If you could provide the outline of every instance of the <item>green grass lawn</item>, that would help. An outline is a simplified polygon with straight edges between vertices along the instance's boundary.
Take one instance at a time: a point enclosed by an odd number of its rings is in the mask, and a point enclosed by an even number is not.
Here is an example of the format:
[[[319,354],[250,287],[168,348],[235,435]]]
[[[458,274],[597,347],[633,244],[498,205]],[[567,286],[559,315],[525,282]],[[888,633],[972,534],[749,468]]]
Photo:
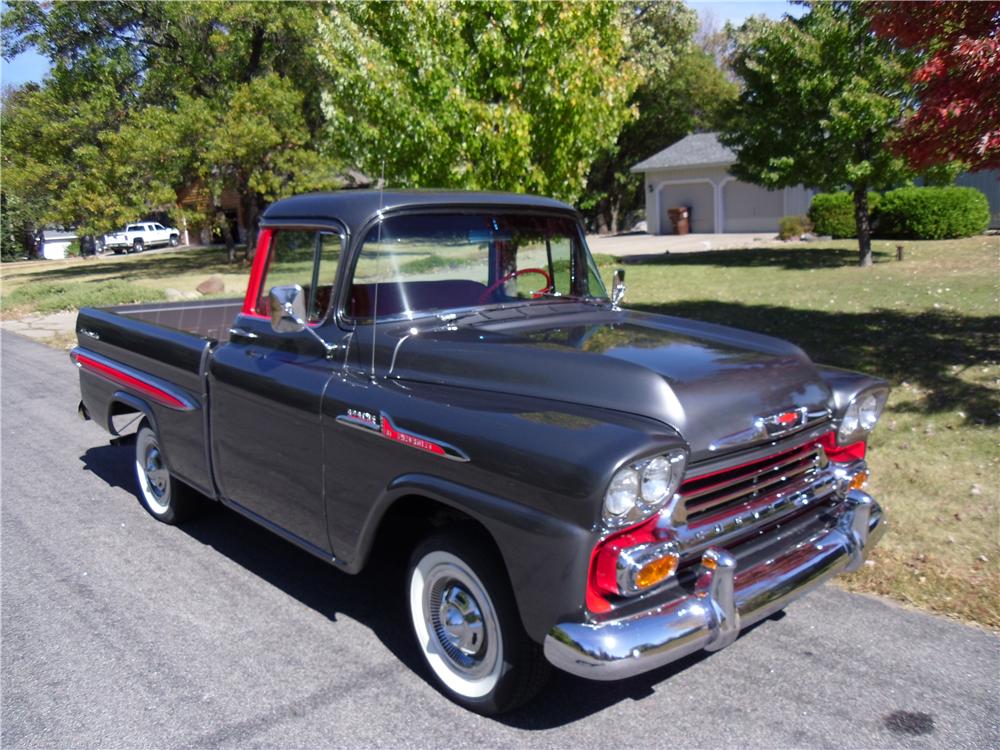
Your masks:
[[[856,268],[857,246],[851,241],[773,246],[743,250],[655,256],[628,266],[628,307],[736,326],[779,336],[797,343],[817,362],[869,372],[889,379],[895,390],[872,440],[869,459],[873,472],[870,490],[887,510],[891,528],[865,568],[842,581],[849,589],[879,593],[921,607],[1000,629],[1000,346],[1000,236],[985,236],[956,241],[906,242],[906,260],[894,260],[895,242],[877,242],[874,268]],[[212,273],[224,277],[227,297],[243,294],[249,269],[226,262],[224,249],[203,249],[151,255],[3,265],[0,307],[5,315],[160,298],[168,286],[186,292]],[[598,260],[609,288],[614,258]]]
[[[0,265],[0,309],[5,317],[19,316],[30,313],[46,313],[88,306],[101,306],[162,299],[167,288],[191,292],[202,281],[212,275],[222,276],[225,286],[224,296],[243,296],[249,276],[249,266],[239,262],[230,264],[224,248],[208,247],[149,254],[76,258],[57,261],[34,261]]]

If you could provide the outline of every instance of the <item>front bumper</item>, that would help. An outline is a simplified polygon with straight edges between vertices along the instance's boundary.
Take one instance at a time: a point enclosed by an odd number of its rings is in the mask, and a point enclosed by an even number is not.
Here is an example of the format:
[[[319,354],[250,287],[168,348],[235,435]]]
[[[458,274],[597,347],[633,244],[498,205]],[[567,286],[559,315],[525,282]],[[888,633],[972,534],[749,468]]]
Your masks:
[[[754,562],[737,572],[737,558],[718,547],[711,547],[703,553],[693,591],[648,610],[620,618],[593,622],[568,622],[555,625],[544,640],[544,655],[554,666],[578,676],[596,680],[618,680],[646,672],[703,649],[716,652],[734,642],[741,629],[767,617],[835,575],[860,568],[869,549],[886,530],[881,508],[867,493],[853,489],[837,507],[827,522],[781,553]]]

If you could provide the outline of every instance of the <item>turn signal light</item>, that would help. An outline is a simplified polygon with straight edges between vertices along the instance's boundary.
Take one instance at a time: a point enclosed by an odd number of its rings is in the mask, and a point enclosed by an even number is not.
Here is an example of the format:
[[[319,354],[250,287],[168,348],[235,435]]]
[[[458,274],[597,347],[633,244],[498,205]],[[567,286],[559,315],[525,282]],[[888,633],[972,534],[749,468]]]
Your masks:
[[[862,470],[853,476],[848,486],[848,490],[861,490],[866,486],[869,478],[869,472],[866,470]]]
[[[645,564],[635,575],[634,580],[635,586],[640,589],[646,589],[661,583],[676,571],[679,560],[678,555],[672,553]]]

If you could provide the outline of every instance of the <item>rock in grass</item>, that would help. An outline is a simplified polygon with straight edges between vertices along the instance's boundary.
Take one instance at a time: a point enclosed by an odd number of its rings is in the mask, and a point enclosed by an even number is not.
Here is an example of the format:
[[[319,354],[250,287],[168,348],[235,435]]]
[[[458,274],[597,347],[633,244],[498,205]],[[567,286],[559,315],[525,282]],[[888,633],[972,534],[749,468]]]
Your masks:
[[[168,288],[163,291],[165,296],[168,301],[180,301],[198,299],[202,296],[198,292],[192,291],[182,291],[172,288]]]
[[[223,279],[217,275],[213,275],[197,285],[196,290],[203,295],[219,293],[223,292],[225,288]]]

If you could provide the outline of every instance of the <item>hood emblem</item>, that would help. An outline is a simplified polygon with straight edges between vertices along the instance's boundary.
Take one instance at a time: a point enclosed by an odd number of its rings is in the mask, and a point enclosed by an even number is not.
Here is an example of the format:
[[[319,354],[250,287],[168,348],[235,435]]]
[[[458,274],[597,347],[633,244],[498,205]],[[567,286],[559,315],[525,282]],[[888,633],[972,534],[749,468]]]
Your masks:
[[[829,412],[825,410],[809,412],[807,407],[799,407],[764,416],[755,417],[750,427],[723,437],[709,444],[709,450],[714,451],[733,447],[766,439],[775,439],[796,431],[813,421],[817,419],[829,416]]]

